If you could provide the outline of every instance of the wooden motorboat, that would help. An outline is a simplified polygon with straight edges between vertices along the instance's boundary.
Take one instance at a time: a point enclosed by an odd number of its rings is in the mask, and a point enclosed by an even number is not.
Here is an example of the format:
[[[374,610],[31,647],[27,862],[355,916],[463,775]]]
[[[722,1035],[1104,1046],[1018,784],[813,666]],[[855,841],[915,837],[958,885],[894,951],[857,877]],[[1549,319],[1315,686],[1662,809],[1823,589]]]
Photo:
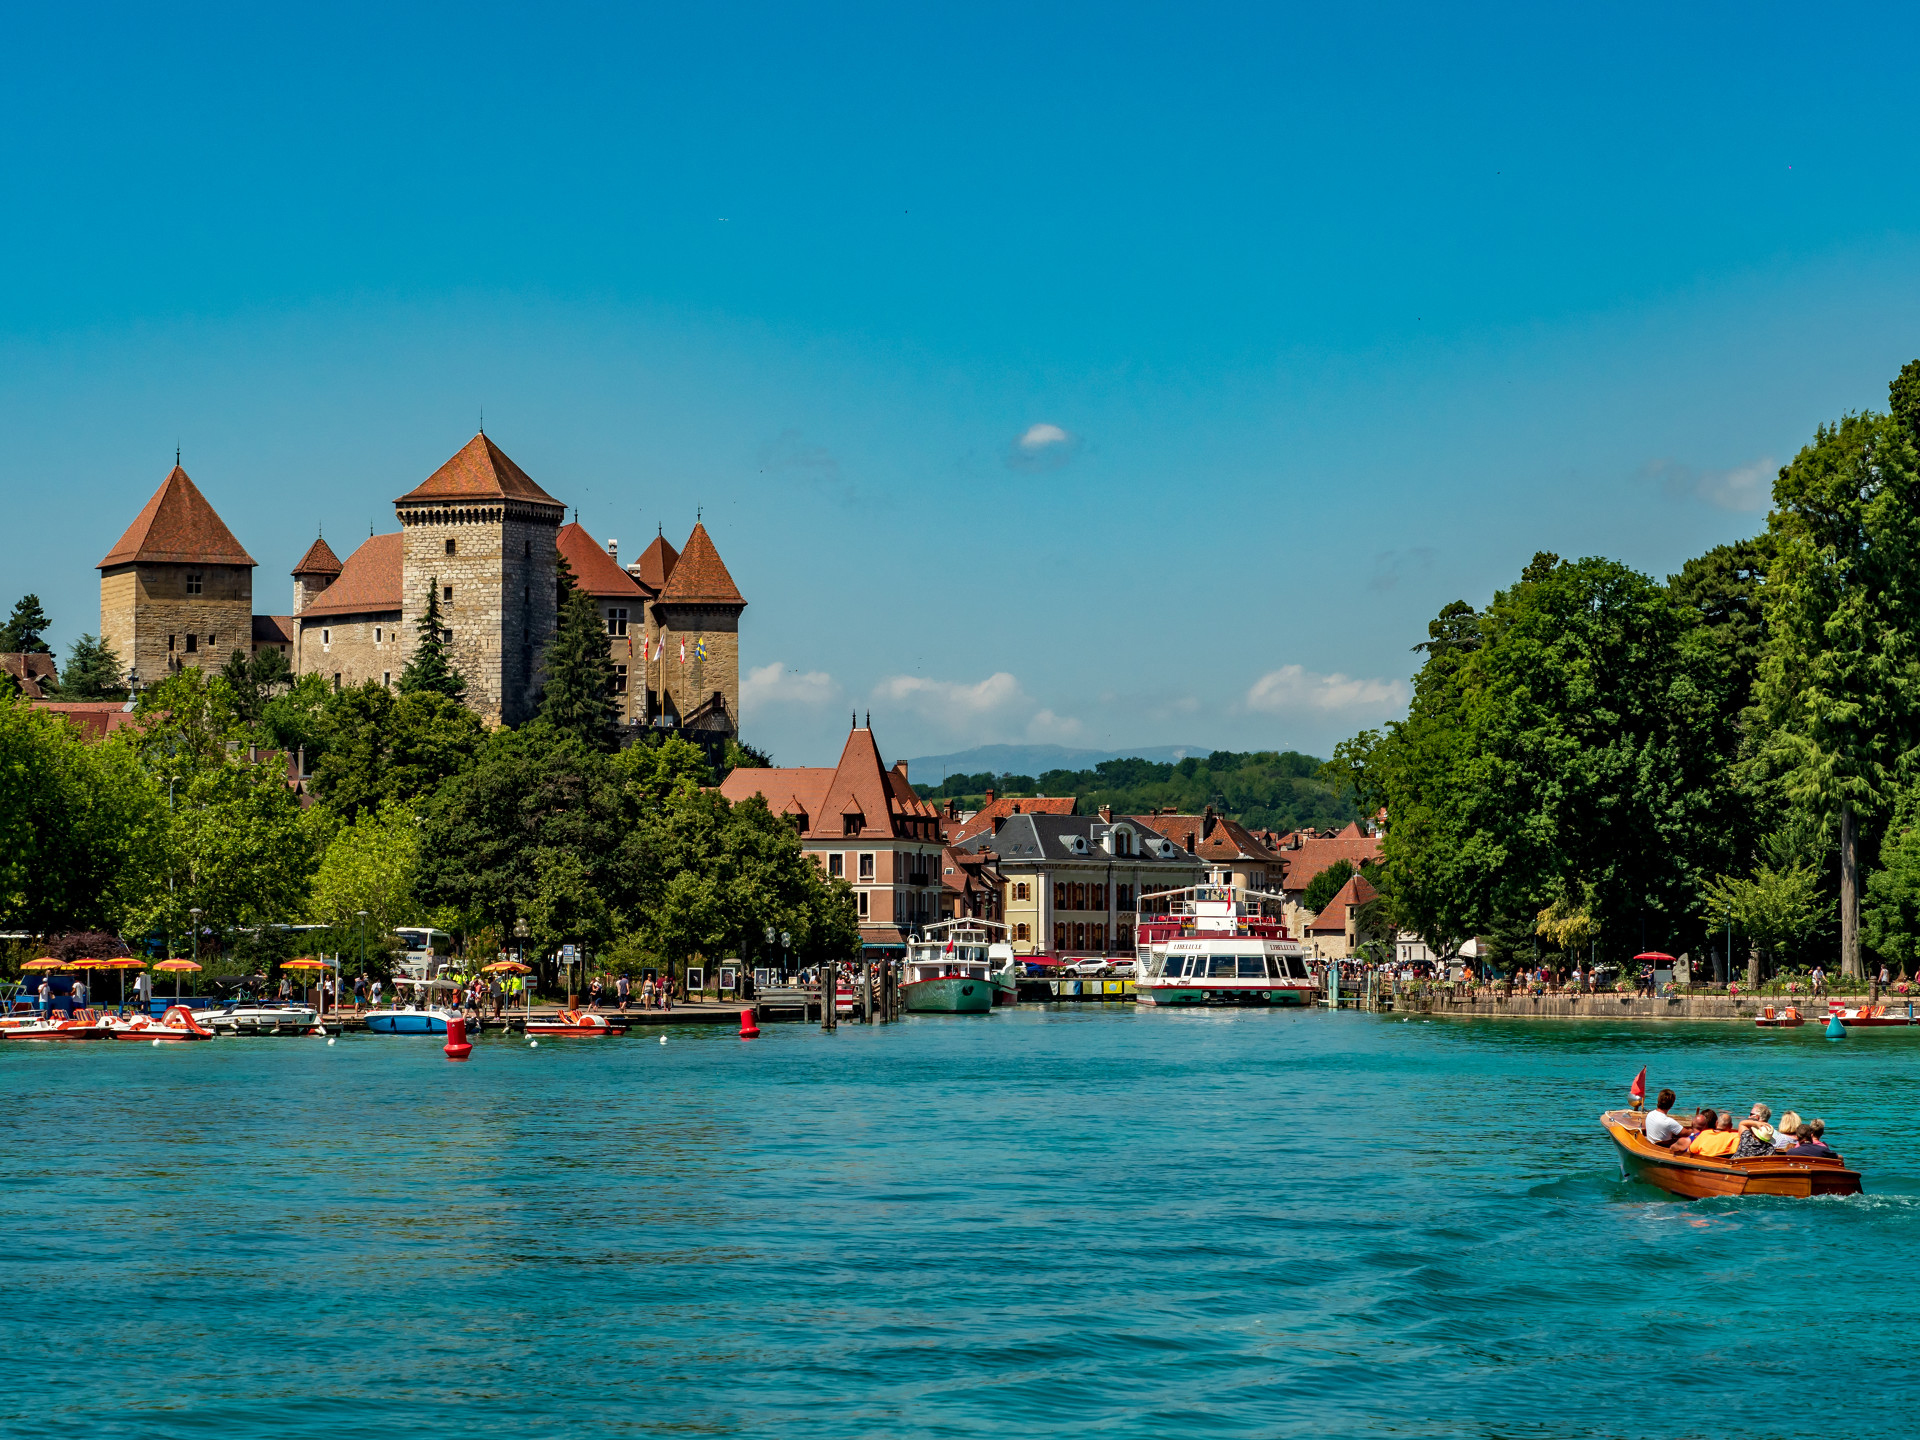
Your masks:
[[[184,1042],[215,1039],[214,1032],[200,1025],[189,1008],[181,1004],[168,1007],[158,1020],[145,1016],[137,1017],[130,1022],[114,1027],[113,1038],[121,1041]]]
[[[562,1011],[551,1019],[529,1019],[525,1028],[527,1034],[534,1036],[564,1036],[578,1038],[589,1038],[624,1035],[626,1029],[625,1025],[614,1025],[604,1016],[592,1011]]]
[[[1778,1009],[1769,1004],[1754,1021],[1755,1025],[1762,1028],[1789,1028],[1798,1027],[1805,1024],[1805,1020],[1796,1007],[1790,1006]]]
[[[1648,1141],[1642,1132],[1645,1117],[1640,1112],[1617,1110],[1604,1113],[1600,1119],[1616,1146],[1624,1175],[1689,1199],[1733,1195],[1761,1195],[1795,1197],[1861,1194],[1861,1176],[1837,1158],[1767,1155],[1745,1159],[1700,1157],[1673,1153]]]
[[[10,1040],[75,1041],[110,1038],[112,1027],[105,1018],[89,1008],[80,1008],[67,1015],[52,1014],[47,1020],[7,1027],[0,1031],[0,1037]]]

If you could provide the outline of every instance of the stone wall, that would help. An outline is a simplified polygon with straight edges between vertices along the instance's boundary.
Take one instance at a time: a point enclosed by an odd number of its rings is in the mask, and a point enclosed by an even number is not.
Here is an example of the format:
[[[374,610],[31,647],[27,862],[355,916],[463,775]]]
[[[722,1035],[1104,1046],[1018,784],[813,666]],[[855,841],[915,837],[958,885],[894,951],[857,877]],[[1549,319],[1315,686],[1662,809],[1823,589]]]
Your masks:
[[[402,631],[411,636],[426,606],[429,585],[439,587],[442,626],[453,634],[449,658],[467,682],[467,703],[489,724],[517,724],[531,716],[538,687],[540,654],[550,640],[556,623],[556,543],[559,509],[495,502],[468,506],[411,506],[402,508]]]
[[[234,652],[251,653],[252,615],[251,568],[243,566],[163,564],[141,562],[102,571],[100,636],[115,648],[123,675],[129,667],[137,667],[143,685],[156,683],[174,670],[190,667],[217,672]],[[199,577],[200,593],[188,592],[189,576]],[[194,637],[195,649],[187,650],[188,635]]]
[[[722,693],[735,724],[739,725],[739,608],[730,606],[656,605],[651,606],[658,635],[665,641],[663,658],[651,665],[651,687],[661,692],[661,707],[683,716],[707,701],[716,690]],[[695,646],[704,640],[706,656],[698,656]],[[680,659],[680,644],[684,639],[688,658]]]
[[[370,679],[389,684],[397,683],[412,651],[411,632],[401,631],[398,611],[361,615],[305,617],[298,622],[298,642],[295,660],[296,674],[319,673],[337,689],[354,687]]]

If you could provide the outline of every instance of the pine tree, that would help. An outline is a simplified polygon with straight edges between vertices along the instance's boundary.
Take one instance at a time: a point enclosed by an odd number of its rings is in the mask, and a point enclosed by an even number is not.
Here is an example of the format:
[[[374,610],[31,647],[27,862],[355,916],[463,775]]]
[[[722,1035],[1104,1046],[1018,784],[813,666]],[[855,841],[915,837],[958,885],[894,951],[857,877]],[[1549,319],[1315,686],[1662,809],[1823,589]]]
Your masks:
[[[10,618],[0,630],[0,653],[51,653],[50,647],[41,637],[51,623],[43,611],[38,595],[27,594],[17,602]]]
[[[595,746],[603,746],[617,715],[614,699],[615,671],[609,653],[605,626],[593,597],[575,585],[571,569],[563,556],[557,559],[561,599],[559,624],[544,657],[545,683],[540,713],[547,721]]]
[[[71,646],[66,663],[62,668],[58,690],[61,700],[90,701],[119,700],[127,698],[126,673],[110,642],[84,632]]]
[[[432,692],[457,700],[463,700],[466,686],[463,677],[453,668],[447,654],[447,638],[441,623],[437,576],[431,579],[428,588],[426,610],[415,625],[419,638],[414,652],[400,676],[398,687],[401,693]]]

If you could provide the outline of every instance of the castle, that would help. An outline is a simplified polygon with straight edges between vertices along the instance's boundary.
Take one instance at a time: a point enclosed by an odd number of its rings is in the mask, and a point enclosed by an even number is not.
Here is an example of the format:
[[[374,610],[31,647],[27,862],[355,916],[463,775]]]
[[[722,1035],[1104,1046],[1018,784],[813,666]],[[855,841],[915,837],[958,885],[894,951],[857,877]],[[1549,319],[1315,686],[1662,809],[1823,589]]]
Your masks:
[[[101,634],[129,668],[136,688],[188,666],[217,671],[232,654],[277,647],[298,675],[319,673],[339,689],[373,680],[391,687],[411,656],[432,594],[452,662],[467,681],[467,703],[489,724],[518,724],[539,708],[542,656],[558,621],[560,559],[599,608],[615,673],[619,722],[626,728],[680,729],[712,750],[739,733],[739,617],[746,604],[704,527],[699,522],[678,552],[659,535],[631,567],[620,567],[616,540],[602,546],[482,432],[419,485],[394,501],[399,531],[371,536],[342,560],[318,537],[294,567],[291,615],[253,613],[253,560],[178,463],[110,552],[101,561]]]

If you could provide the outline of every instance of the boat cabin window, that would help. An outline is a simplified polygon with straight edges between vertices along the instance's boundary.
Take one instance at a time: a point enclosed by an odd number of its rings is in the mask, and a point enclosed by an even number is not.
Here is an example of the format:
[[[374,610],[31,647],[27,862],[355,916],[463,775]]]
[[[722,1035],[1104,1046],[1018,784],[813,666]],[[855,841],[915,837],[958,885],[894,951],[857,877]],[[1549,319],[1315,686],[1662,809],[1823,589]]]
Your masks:
[[[1238,958],[1238,974],[1240,978],[1264,978],[1266,973],[1265,963],[1262,957],[1256,956]]]
[[[1226,956],[1213,956],[1210,962],[1210,978],[1229,978],[1234,976],[1236,971],[1236,961],[1234,957]]]

